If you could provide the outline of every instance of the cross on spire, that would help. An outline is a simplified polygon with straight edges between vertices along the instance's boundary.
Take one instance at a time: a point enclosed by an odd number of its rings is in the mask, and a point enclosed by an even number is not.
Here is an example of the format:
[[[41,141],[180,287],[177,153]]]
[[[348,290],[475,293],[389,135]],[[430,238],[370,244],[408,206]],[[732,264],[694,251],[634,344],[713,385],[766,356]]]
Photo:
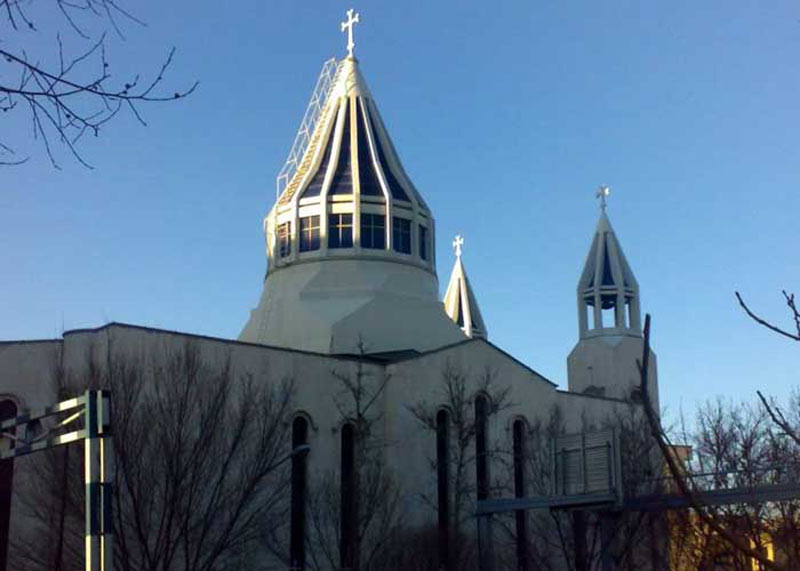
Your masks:
[[[453,242],[453,246],[457,257],[460,258],[462,254],[462,249],[464,242],[463,238],[459,233]]]
[[[348,18],[346,22],[341,22],[341,31],[344,32],[346,28],[348,31],[348,43],[347,48],[349,57],[353,59],[353,50],[355,46],[353,38],[353,30],[354,24],[360,22],[359,16],[358,12],[354,14],[354,10],[352,8],[347,11]]]
[[[596,194],[596,198],[600,198],[600,206],[602,211],[605,212],[607,205],[607,198],[610,196],[611,190],[607,185],[602,185],[597,189]]]

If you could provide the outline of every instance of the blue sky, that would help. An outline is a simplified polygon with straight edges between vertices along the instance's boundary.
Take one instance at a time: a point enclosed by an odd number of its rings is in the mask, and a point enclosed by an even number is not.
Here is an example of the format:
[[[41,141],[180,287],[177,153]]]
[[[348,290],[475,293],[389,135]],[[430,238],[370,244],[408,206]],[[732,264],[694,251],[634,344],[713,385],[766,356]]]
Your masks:
[[[608,212],[641,287],[643,308],[653,315],[653,344],[658,355],[662,402],[672,411],[718,395],[749,401],[758,387],[782,398],[798,381],[797,346],[757,327],[739,311],[733,293],[738,288],[761,313],[790,327],[779,290],[800,291],[797,232],[800,207],[800,5],[793,2],[456,2],[364,2],[354,5],[363,20],[356,30],[356,54],[405,166],[437,217],[439,275],[444,289],[452,265],[451,237],[460,231],[466,238],[464,260],[490,331],[491,340],[561,385],[566,384],[566,357],[577,339],[575,288],[598,214],[594,189],[603,182],[613,188]],[[109,56],[115,78],[156,71],[171,46],[179,49],[166,85],[168,93],[200,80],[198,91],[184,101],[143,108],[147,128],[124,116],[79,148],[95,170],[86,170],[57,149],[62,170],[52,169],[41,147],[31,142],[26,116],[3,117],[1,138],[32,158],[23,166],[0,169],[0,339],[43,338],[112,320],[235,338],[260,294],[265,263],[261,220],[274,201],[274,178],[285,159],[323,60],[344,55],[346,41],[338,26],[350,4],[338,2],[217,2],[159,1],[137,1],[135,12],[148,26],[125,25],[126,40],[111,37]],[[55,45],[54,31],[62,22],[45,14],[39,22],[42,32],[19,38],[45,61]]]

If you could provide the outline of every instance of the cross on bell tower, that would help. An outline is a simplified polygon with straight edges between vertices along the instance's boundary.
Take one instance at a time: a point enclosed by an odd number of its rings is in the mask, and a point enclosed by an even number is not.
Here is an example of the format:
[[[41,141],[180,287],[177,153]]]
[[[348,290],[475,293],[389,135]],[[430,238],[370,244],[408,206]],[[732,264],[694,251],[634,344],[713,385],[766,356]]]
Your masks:
[[[602,211],[605,212],[607,207],[607,200],[611,193],[611,189],[606,185],[601,185],[598,189],[596,193],[596,198],[600,198],[600,206]]]
[[[348,43],[347,47],[348,51],[348,57],[353,58],[353,50],[355,46],[353,38],[353,28],[355,24],[360,22],[360,15],[357,13],[354,14],[354,9],[348,9],[347,14],[348,18],[346,22],[341,22],[341,31],[344,32],[346,28],[348,32]]]

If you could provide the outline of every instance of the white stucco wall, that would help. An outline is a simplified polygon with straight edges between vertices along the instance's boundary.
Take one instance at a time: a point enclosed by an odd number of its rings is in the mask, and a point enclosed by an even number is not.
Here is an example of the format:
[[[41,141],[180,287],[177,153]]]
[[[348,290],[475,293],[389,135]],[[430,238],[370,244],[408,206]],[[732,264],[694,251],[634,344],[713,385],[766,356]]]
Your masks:
[[[510,449],[512,421],[521,417],[531,424],[539,420],[546,423],[554,407],[560,408],[566,432],[579,431],[589,424],[598,424],[629,404],[619,400],[565,392],[530,368],[483,339],[466,340],[440,349],[384,363],[368,357],[334,356],[117,324],[94,330],[83,330],[65,333],[63,341],[63,364],[68,373],[78,377],[84,374],[91,354],[101,366],[109,348],[112,354],[148,360],[174,352],[189,342],[198,348],[203,359],[212,365],[230,359],[234,373],[248,375],[267,383],[277,383],[290,378],[294,386],[293,409],[310,419],[309,443],[311,448],[308,458],[310,484],[325,474],[339,474],[342,413],[336,402],[348,404],[348,397],[337,375],[354,379],[360,366],[366,384],[378,385],[388,377],[386,388],[370,413],[376,418],[375,435],[385,446],[383,452],[389,472],[400,486],[404,516],[408,524],[434,525],[436,521],[435,503],[425,502],[423,496],[436,500],[436,474],[432,463],[436,454],[436,436],[415,417],[410,408],[423,403],[431,410],[449,404],[443,390],[444,373],[448,368],[464,376],[467,393],[474,394],[482,385],[482,379],[489,374],[493,390],[507,389],[506,406],[490,417],[489,443]],[[51,379],[52,366],[62,345],[58,340],[38,343],[0,343],[0,394],[11,395],[25,406],[39,406],[55,402]],[[508,466],[496,464],[489,468],[492,479],[500,478]],[[19,522],[12,514],[12,531]],[[469,476],[474,479],[474,466]]]

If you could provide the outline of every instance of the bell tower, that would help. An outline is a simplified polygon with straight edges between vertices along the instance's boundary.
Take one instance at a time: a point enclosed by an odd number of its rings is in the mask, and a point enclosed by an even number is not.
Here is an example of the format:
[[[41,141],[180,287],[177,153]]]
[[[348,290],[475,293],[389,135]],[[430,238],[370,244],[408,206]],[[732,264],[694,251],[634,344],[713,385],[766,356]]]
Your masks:
[[[637,400],[642,397],[638,392],[640,381],[636,360],[642,357],[643,342],[639,286],[609,220],[606,210],[610,189],[604,185],[597,192],[601,211],[589,252],[577,288],[579,327],[579,341],[568,357],[568,383],[569,391],[629,400]],[[648,383],[654,405],[659,404],[655,355],[651,352],[650,377]]]

